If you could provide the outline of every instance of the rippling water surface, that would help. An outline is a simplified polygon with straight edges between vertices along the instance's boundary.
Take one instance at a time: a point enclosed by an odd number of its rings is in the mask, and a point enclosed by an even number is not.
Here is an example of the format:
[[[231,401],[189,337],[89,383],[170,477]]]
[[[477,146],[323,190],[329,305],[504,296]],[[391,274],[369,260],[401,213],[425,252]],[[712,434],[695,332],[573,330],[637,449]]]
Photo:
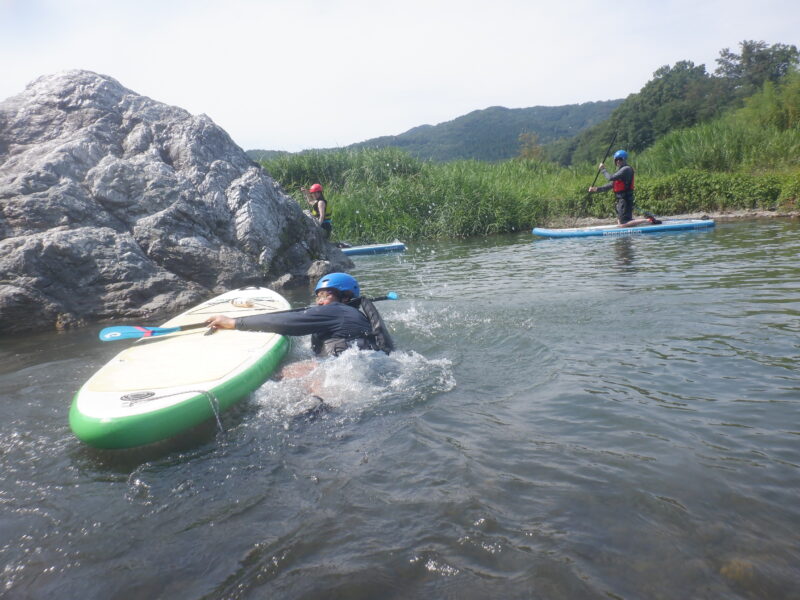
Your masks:
[[[121,347],[95,341],[98,327],[60,335],[43,334],[0,339],[0,390],[5,414],[0,425],[0,567],[3,598],[546,598],[797,598],[800,585],[800,501],[800,223],[772,220],[719,224],[715,230],[615,239],[543,240],[526,234],[477,240],[410,245],[407,254],[356,258],[356,275],[369,295],[396,290],[402,299],[379,304],[401,350],[390,356],[347,354],[300,383],[270,381],[216,423],[155,449],[106,453],[87,448],[73,437],[66,422],[71,395]],[[318,387],[331,408],[320,415],[309,415],[308,384]],[[292,348],[289,361],[310,356],[307,339]]]

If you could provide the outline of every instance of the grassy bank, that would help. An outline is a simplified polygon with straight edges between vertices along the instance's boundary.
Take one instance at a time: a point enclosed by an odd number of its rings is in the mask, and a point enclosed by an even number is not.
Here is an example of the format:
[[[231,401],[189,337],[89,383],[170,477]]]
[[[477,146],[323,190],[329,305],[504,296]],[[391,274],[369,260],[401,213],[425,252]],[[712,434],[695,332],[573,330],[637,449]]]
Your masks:
[[[613,213],[613,193],[588,195],[584,192],[594,178],[596,165],[565,168],[548,163],[526,160],[514,160],[498,163],[463,161],[448,163],[422,162],[394,148],[357,151],[311,152],[281,157],[262,163],[268,172],[305,207],[299,188],[318,181],[324,186],[326,197],[334,207],[335,239],[358,243],[387,242],[396,238],[402,240],[463,237],[527,230],[536,225],[569,222],[579,217],[611,217]],[[793,211],[800,209],[800,169],[790,164],[773,173],[708,171],[700,168],[680,168],[668,173],[645,153],[632,161],[637,171],[637,209],[662,215],[754,209]]]
[[[462,161],[443,163],[423,162],[395,148],[378,149],[304,153],[280,156],[261,162],[268,172],[306,208],[298,188],[317,182],[324,186],[326,198],[332,203],[335,239],[359,243],[472,236],[526,230],[536,225],[570,224],[582,217],[613,218],[613,193],[587,195],[586,190],[596,175],[597,163],[565,167],[535,159],[515,159],[497,163]],[[636,172],[636,209],[664,216],[697,212],[710,213],[756,209],[786,212],[800,211],[800,73],[790,72],[779,86],[766,82],[762,90],[747,99],[745,105],[714,120],[666,134],[640,155],[632,155],[630,161]]]

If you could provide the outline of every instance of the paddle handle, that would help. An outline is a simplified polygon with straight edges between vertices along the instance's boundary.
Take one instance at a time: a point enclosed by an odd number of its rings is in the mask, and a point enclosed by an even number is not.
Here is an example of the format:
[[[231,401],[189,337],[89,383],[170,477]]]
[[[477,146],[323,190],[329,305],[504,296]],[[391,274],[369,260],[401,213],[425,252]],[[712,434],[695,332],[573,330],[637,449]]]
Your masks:
[[[179,330],[182,331],[198,329],[203,328],[209,326],[204,322],[200,322],[202,323],[198,323],[187,325],[183,325],[179,327]]]
[[[601,162],[601,163],[605,163],[606,160],[615,141],[617,137],[617,133],[615,132],[613,137],[611,141]],[[599,167],[592,183],[591,188],[595,186],[597,179],[601,171]]]
[[[387,300],[395,300],[399,299],[399,295],[395,292],[388,292],[386,295],[378,297],[371,298],[369,299],[373,302]]]

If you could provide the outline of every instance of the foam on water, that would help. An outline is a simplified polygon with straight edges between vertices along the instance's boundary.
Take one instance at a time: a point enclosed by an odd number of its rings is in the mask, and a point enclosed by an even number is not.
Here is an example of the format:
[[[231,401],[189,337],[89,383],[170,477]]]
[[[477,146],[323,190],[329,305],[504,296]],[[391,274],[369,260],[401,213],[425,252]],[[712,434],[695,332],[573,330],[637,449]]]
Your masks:
[[[254,400],[260,406],[260,418],[278,420],[294,417],[315,409],[320,402],[315,397],[321,398],[327,407],[337,409],[340,415],[353,415],[370,408],[383,410],[396,405],[423,401],[434,394],[452,389],[456,384],[450,360],[444,359],[429,360],[417,352],[400,350],[387,355],[381,352],[362,352],[355,349],[348,350],[335,359],[313,359],[306,340],[294,346],[288,360],[288,365],[298,360],[313,361],[313,368],[306,375],[296,378],[270,379],[254,393]]]

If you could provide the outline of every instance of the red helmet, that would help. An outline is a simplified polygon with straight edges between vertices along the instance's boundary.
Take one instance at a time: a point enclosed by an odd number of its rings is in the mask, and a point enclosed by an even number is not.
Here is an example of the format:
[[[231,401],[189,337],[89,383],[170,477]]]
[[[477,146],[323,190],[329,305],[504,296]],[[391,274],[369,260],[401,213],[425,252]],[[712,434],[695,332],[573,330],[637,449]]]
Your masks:
[[[312,193],[318,192],[322,192],[323,190],[322,186],[318,183],[314,183],[309,189],[309,192]]]

